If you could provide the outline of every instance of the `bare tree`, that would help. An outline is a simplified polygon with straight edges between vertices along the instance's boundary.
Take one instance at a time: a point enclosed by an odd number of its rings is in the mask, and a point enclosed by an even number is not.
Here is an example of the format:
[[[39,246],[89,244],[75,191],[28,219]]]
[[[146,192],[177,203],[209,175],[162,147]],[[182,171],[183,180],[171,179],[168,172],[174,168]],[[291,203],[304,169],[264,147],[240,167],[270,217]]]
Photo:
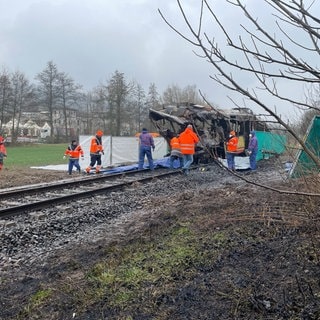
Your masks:
[[[67,109],[70,108],[74,108],[81,97],[79,90],[81,89],[81,85],[75,84],[75,82],[70,76],[63,72],[62,72],[58,74],[58,91],[60,94],[59,98],[61,106],[63,110],[64,120],[64,124],[65,136],[69,138],[70,132],[69,134],[68,117]]]
[[[50,135],[52,141],[53,139],[55,129],[54,124],[54,109],[58,104],[58,100],[60,96],[60,88],[59,81],[60,75],[58,71],[57,67],[52,61],[48,61],[46,68],[43,71],[36,75],[36,78],[39,82],[39,87],[38,85],[37,90],[39,102],[45,106],[48,112],[48,121],[51,128],[51,132]]]
[[[84,125],[84,134],[91,134],[93,133],[94,109],[95,104],[94,99],[94,92],[88,92],[85,96],[84,98],[85,102],[85,108],[82,113],[83,117]]]
[[[286,103],[289,108],[309,109],[313,107],[305,101],[283,91],[279,85],[279,81],[286,79],[288,86],[308,84],[318,84],[320,80],[320,74],[318,64],[320,49],[318,45],[320,37],[320,21],[315,1],[307,1],[264,0],[258,3],[268,6],[273,13],[274,27],[265,26],[247,9],[248,3],[242,0],[225,0],[224,4],[232,6],[236,9],[240,10],[240,14],[246,18],[247,25],[239,25],[242,33],[238,35],[231,33],[216,13],[214,5],[222,5],[222,0],[213,4],[206,0],[199,1],[199,18],[194,25],[194,12],[188,17],[181,0],[177,0],[177,4],[186,27],[186,32],[178,30],[175,26],[166,19],[164,14],[159,10],[160,14],[166,23],[180,36],[190,43],[196,50],[196,55],[206,60],[213,67],[214,73],[211,78],[219,84],[234,93],[239,94],[253,104],[263,109],[288,131],[301,146],[319,169],[320,161],[316,154],[306,145],[301,137],[294,130],[270,105],[270,101],[276,100],[280,103]],[[252,88],[245,87],[238,74],[246,74],[259,84]],[[227,50],[217,43],[211,32],[224,36],[228,49]],[[307,57],[302,57],[305,52]]]
[[[149,86],[148,93],[146,99],[146,103],[149,110],[150,108],[156,110],[160,107],[161,103],[160,102],[160,96],[157,90],[155,83],[151,83]]]
[[[162,94],[161,99],[164,105],[175,105],[181,102],[182,102],[181,97],[181,88],[177,85],[171,85],[166,88]]]
[[[111,134],[113,127],[113,121],[114,117],[113,115],[113,111],[109,104],[108,97],[108,89],[105,84],[101,84],[95,88],[92,93],[91,102],[91,114],[90,118],[92,119],[92,129],[102,128],[105,134]]]
[[[162,100],[163,104],[168,105],[174,105],[187,102],[197,103],[202,104],[203,100],[200,96],[198,91],[196,85],[189,85],[184,88],[182,88],[177,85],[172,85],[167,87],[167,89],[163,92],[161,100]]]
[[[116,70],[112,78],[108,81],[107,88],[108,94],[107,98],[109,105],[110,116],[111,134],[118,136],[121,134],[121,128],[122,112],[125,106],[127,96],[132,89],[132,85],[128,84],[124,76],[124,74]]]
[[[148,93],[146,99],[146,107],[147,109],[160,110],[161,108],[161,99],[156,87],[155,83],[150,83]],[[149,117],[148,118],[150,130],[154,130],[156,129],[154,125],[151,121]]]
[[[129,111],[129,114],[134,114],[135,116],[133,120],[134,120],[133,129],[131,133],[138,132],[142,131],[141,130],[143,125],[145,125],[148,115],[146,108],[146,96],[144,91],[142,87],[139,83],[135,83],[133,89],[131,93],[132,97],[132,104],[131,102],[132,107]]]
[[[11,131],[12,133],[11,138],[13,143],[16,142],[20,130],[19,126],[22,113],[30,104],[34,98],[34,89],[30,82],[26,77],[25,74],[19,71],[15,71],[11,76],[12,98],[11,106],[12,104],[12,126]]]
[[[2,128],[4,123],[8,117],[9,114],[11,114],[11,107],[10,102],[12,97],[11,84],[9,72],[5,69],[4,68],[0,74],[0,133],[2,133]]]

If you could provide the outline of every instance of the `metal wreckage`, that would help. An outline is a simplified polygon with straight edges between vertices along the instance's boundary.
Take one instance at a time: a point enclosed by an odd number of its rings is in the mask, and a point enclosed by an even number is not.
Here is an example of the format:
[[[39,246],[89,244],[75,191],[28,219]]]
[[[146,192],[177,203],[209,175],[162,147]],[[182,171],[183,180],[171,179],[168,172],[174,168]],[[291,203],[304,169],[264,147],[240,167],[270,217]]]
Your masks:
[[[207,105],[205,106],[189,103],[185,103],[177,105],[169,105],[160,110],[149,109],[149,118],[162,137],[166,139],[168,143],[173,136],[182,132],[188,124],[192,124],[195,131],[200,138],[200,142],[196,147],[196,152],[194,158],[194,163],[207,163],[212,161],[217,158],[225,158],[225,143],[229,137],[229,133],[232,129],[236,132],[239,138],[239,156],[245,156],[245,151],[248,145],[250,131],[254,130],[261,131],[269,131],[265,121],[260,120],[249,108],[235,108],[228,110],[217,109]]]

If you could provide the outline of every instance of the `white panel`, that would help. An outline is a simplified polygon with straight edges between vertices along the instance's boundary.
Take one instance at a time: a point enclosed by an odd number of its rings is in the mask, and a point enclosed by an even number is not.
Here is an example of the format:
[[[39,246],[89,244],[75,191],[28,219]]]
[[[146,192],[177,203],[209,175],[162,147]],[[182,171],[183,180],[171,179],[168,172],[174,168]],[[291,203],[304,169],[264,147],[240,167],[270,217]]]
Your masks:
[[[126,163],[138,163],[139,145],[139,138],[135,137],[119,137],[103,136],[102,141],[105,153],[102,157],[102,166],[107,167],[111,165],[118,165]],[[153,153],[153,157],[155,160],[163,158],[168,152],[168,146],[166,140],[162,137],[154,137],[155,146],[155,150]],[[79,142],[83,148],[84,154],[84,161],[81,161],[81,167],[84,168],[88,166],[90,162],[90,141],[92,136],[87,136],[81,135],[79,138]]]
[[[112,163],[113,165],[126,163],[136,163],[138,158],[138,147],[139,139],[134,137],[112,137]]]
[[[166,141],[163,137],[156,137],[155,139],[154,137],[155,146],[155,150],[153,153],[153,157],[156,161],[156,159],[161,159],[169,152],[168,149],[168,145]]]

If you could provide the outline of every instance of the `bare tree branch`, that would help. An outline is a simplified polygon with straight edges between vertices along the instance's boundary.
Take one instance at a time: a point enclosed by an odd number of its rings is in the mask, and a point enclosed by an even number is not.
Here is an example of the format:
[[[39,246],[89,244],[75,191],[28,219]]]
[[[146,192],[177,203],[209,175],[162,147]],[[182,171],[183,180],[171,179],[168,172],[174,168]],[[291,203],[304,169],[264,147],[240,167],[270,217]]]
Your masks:
[[[216,72],[209,77],[222,86],[247,98],[257,106],[262,108],[290,133],[320,170],[320,161],[317,155],[307,147],[304,141],[281,117],[277,112],[273,111],[269,105],[261,99],[256,90],[263,90],[267,92],[273,97],[291,104],[292,108],[296,107],[311,108],[305,101],[300,101],[289,95],[282,95],[278,89],[276,79],[287,80],[293,83],[301,83],[316,84],[320,83],[320,70],[300,57],[298,52],[290,46],[295,46],[302,50],[315,54],[319,53],[317,42],[320,37],[319,29],[320,20],[310,12],[311,4],[307,10],[303,1],[264,0],[264,2],[276,11],[275,18],[286,23],[292,28],[308,35],[314,48],[302,44],[295,40],[275,21],[276,26],[285,39],[281,40],[271,33],[258,22],[247,9],[242,0],[225,0],[230,4],[241,10],[243,14],[252,25],[255,31],[251,31],[245,26],[241,26],[250,40],[249,44],[242,36],[238,37],[238,45],[232,38],[225,27],[216,14],[212,4],[205,0],[201,0],[201,12],[197,28],[193,26],[183,8],[181,0],[176,1],[188,31],[186,32],[179,31],[165,19],[163,14],[159,11],[166,24],[180,36],[201,51],[196,55],[207,60]],[[222,51],[215,40],[210,37],[203,24],[204,10],[208,12],[224,37],[229,48],[243,55],[246,63],[236,61]],[[234,77],[229,68],[253,75],[263,87],[246,88]]]

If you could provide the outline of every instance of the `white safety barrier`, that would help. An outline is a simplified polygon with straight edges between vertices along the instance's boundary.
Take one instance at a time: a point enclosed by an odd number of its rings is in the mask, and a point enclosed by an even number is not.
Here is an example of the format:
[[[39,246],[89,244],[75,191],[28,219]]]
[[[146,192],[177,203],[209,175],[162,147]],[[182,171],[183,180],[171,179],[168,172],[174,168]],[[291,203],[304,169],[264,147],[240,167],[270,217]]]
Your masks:
[[[138,163],[139,147],[139,137],[122,137],[102,136],[102,141],[104,149],[104,155],[102,155],[102,166],[105,167],[118,165],[126,163]],[[162,158],[168,153],[168,145],[166,141],[163,137],[154,137],[155,147],[155,151],[153,152],[153,156],[154,160]],[[84,161],[81,161],[81,166],[83,162],[88,166],[90,162],[90,141],[93,136],[88,136],[80,135],[79,142],[84,152]]]

